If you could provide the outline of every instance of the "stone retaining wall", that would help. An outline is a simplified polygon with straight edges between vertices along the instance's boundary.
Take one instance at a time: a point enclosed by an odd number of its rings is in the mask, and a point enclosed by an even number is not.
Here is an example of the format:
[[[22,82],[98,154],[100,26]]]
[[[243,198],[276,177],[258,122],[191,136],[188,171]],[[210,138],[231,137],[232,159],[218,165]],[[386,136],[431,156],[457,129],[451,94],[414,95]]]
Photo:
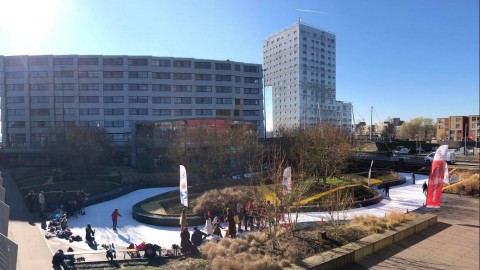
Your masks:
[[[326,252],[305,259],[297,265],[293,265],[290,269],[317,269],[321,270],[340,269],[344,268],[353,263],[360,260],[366,256],[382,249],[390,245],[428,228],[434,225],[437,221],[437,215],[425,214],[420,216],[415,220],[406,222],[395,228],[395,231],[387,231],[381,234],[376,234],[365,237],[360,240]]]

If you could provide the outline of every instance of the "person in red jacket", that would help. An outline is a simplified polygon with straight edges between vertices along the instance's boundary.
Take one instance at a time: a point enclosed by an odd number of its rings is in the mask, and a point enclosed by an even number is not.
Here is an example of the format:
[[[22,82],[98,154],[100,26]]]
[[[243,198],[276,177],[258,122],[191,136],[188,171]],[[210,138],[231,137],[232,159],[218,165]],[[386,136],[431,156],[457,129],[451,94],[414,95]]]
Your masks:
[[[112,216],[113,228],[114,230],[118,229],[116,228],[117,226],[117,221],[119,216],[122,217],[122,216],[118,211],[118,209],[115,209],[111,215]]]

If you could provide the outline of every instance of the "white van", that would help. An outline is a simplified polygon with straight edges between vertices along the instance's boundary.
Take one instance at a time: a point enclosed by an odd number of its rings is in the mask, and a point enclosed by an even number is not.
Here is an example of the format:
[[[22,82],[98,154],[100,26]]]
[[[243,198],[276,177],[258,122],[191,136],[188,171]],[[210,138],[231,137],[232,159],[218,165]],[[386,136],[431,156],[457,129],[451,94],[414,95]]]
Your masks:
[[[451,149],[450,148],[447,152],[446,156],[446,160],[448,164],[455,164],[456,162],[456,158],[455,151]],[[424,157],[424,162],[427,164],[431,164],[433,161],[435,154],[435,152],[433,152],[428,155]]]

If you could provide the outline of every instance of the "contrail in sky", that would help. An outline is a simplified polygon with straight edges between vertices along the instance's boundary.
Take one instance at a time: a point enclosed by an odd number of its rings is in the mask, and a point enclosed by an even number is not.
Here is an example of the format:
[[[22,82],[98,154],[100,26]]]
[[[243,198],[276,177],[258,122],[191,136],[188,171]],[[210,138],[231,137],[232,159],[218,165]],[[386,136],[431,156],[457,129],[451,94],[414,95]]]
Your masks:
[[[322,12],[313,10],[299,9],[295,9],[296,11],[305,12],[315,13],[322,14],[327,14],[326,12]]]

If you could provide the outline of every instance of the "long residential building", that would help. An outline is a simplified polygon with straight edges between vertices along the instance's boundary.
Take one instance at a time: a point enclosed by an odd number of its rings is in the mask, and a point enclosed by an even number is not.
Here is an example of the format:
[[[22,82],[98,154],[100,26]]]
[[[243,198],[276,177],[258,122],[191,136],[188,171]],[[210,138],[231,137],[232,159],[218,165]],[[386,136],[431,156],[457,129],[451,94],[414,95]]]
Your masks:
[[[333,123],[348,130],[352,130],[352,103],[336,100],[336,37],[333,33],[299,22],[268,37],[263,40],[263,47],[265,86],[272,86],[272,94],[273,126],[274,132],[281,128],[305,127],[323,122]]]
[[[61,55],[39,55],[37,56],[0,56],[0,85],[2,132],[2,148],[7,149],[36,149],[48,146],[52,142],[70,126],[104,127],[113,145],[127,146],[131,143],[133,126],[138,122],[206,118],[241,120],[255,123],[260,137],[264,135],[262,76],[262,68],[260,64],[200,59],[146,56]]]
[[[469,141],[480,141],[480,115],[471,115],[467,116],[451,116],[444,118],[437,118],[436,131],[436,139],[439,141],[458,141],[462,142]]]

